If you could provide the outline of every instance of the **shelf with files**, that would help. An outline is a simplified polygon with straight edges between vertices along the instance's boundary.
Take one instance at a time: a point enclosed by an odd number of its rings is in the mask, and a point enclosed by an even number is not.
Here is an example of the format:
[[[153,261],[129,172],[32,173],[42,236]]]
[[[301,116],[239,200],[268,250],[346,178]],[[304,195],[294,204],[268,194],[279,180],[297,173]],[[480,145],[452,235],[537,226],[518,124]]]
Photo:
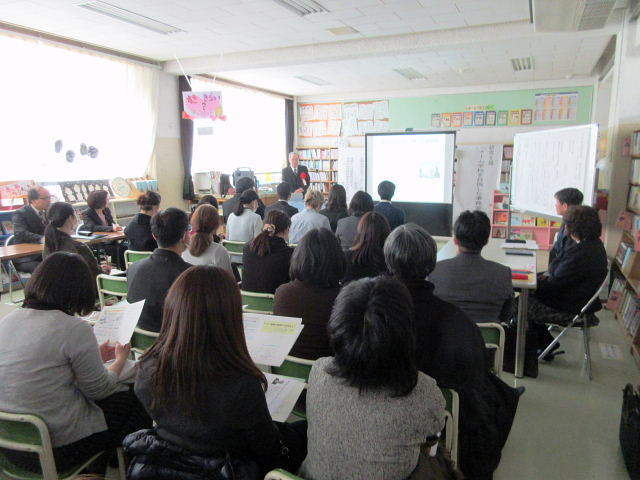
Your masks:
[[[321,184],[323,194],[328,197],[331,186],[337,182],[337,168],[336,163],[338,160],[338,148],[334,146],[297,146],[296,150],[300,158],[301,164],[306,166],[309,170],[311,184]]]

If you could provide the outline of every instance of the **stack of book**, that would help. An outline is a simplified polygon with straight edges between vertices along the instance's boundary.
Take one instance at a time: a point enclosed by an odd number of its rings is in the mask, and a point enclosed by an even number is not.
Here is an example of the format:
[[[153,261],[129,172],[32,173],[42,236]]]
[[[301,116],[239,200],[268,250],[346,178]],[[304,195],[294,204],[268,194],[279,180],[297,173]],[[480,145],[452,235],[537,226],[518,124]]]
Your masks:
[[[628,267],[630,262],[633,255],[634,249],[633,245],[623,242],[621,242],[618,247],[616,254],[615,259],[618,263],[624,272]]]

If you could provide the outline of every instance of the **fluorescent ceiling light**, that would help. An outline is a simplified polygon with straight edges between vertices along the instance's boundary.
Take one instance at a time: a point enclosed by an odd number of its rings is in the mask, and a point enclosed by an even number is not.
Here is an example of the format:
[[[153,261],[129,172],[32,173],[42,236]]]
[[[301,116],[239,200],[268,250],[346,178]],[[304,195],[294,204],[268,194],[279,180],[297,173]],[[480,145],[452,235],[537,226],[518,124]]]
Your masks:
[[[529,57],[518,58],[514,58],[510,59],[511,64],[514,72],[527,71],[534,70],[535,66],[533,57],[529,56]]]
[[[131,24],[162,34],[167,34],[183,32],[181,29],[139,14],[99,0],[95,0],[76,5],[82,8]]]
[[[356,29],[350,26],[345,26],[341,27],[329,28],[326,30],[335,35],[345,35],[359,33]]]
[[[393,69],[395,72],[399,74],[405,78],[409,80],[413,80],[424,79],[426,78],[423,74],[413,68],[408,67],[410,68],[399,68]]]
[[[313,76],[309,75],[302,75],[300,76],[296,76],[294,77],[298,79],[318,86],[323,86],[330,85],[330,83],[318,77]]]
[[[272,0],[275,2],[300,16],[304,16],[319,13],[326,12],[330,11],[314,0]]]

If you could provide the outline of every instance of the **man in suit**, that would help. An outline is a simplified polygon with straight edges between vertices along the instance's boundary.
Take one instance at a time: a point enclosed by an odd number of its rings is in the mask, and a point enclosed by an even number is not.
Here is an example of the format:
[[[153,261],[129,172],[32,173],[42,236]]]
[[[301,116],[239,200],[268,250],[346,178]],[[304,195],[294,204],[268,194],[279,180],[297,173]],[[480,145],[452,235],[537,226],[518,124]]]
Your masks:
[[[390,225],[391,230],[394,230],[396,227],[405,223],[405,216],[403,211],[391,204],[391,200],[395,192],[395,184],[389,181],[385,180],[378,185],[378,193],[381,199],[381,201],[375,206],[374,210],[386,217]]]
[[[247,177],[243,177],[238,180],[236,186],[235,185],[236,193],[232,198],[225,200],[222,206],[223,215],[225,223],[228,221],[228,217],[233,213],[237,206],[240,196],[244,191],[255,188],[255,184],[252,178]],[[266,205],[259,198],[258,203],[258,207],[255,212],[263,218],[264,218]]]
[[[37,187],[29,190],[28,195],[28,205],[16,211],[12,217],[15,238],[14,239],[14,244],[27,243],[44,243],[44,232],[47,222],[47,211],[51,203],[51,195],[44,187]],[[37,255],[20,258],[13,261],[16,269],[23,272],[32,273],[42,260],[42,255]]]
[[[183,260],[181,255],[187,249],[189,233],[189,219],[186,213],[176,208],[169,208],[160,212],[151,219],[151,231],[154,238],[158,242],[158,247],[150,257],[136,262],[130,266],[127,273],[128,285],[128,299],[130,303],[146,300],[138,324],[140,328],[151,331],[159,332],[162,324],[163,306],[166,295],[176,278],[192,265]]]
[[[483,211],[463,211],[454,224],[454,241],[458,248],[458,253],[456,257],[438,262],[429,279],[435,286],[434,294],[444,300],[454,304],[466,313],[469,318],[478,323],[507,321],[512,317],[513,292],[510,268],[485,259],[481,255],[481,250],[488,242],[491,231],[490,219]]]
[[[583,200],[583,195],[580,190],[573,188],[563,188],[554,194],[556,211],[559,216],[564,217],[572,206],[577,206],[582,204]],[[570,236],[566,235],[565,226],[564,223],[558,232],[553,246],[549,253],[549,263],[553,262],[553,260],[567,248],[571,246],[573,242]]]
[[[285,182],[289,184],[293,193],[300,193],[305,194],[310,184],[310,179],[309,172],[307,167],[299,164],[299,154],[292,152],[289,155],[289,165],[282,170],[282,182]]]
[[[265,219],[267,214],[273,210],[281,211],[281,212],[286,214],[290,218],[297,213],[299,210],[288,203],[291,196],[291,188],[289,183],[284,182],[277,185],[277,193],[279,200],[265,209]]]

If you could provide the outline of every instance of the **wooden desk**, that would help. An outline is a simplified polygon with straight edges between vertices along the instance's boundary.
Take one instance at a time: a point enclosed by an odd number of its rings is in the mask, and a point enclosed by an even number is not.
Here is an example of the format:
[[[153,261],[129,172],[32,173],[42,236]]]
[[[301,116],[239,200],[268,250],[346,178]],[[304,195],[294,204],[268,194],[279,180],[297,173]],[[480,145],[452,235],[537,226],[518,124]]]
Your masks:
[[[529,292],[536,289],[537,285],[537,255],[536,251],[532,251],[534,255],[528,256],[506,255],[505,250],[499,246],[504,243],[504,239],[493,239],[492,237],[482,251],[482,255],[485,259],[493,261],[509,267],[513,270],[528,270],[532,272],[528,276],[528,280],[512,280],[513,288],[520,290],[520,294],[518,298],[518,307],[516,353],[514,372],[516,378],[522,378],[524,365],[525,343],[526,337],[528,300]],[[438,261],[452,258],[457,255],[457,248],[451,239],[438,253],[437,257]]]

